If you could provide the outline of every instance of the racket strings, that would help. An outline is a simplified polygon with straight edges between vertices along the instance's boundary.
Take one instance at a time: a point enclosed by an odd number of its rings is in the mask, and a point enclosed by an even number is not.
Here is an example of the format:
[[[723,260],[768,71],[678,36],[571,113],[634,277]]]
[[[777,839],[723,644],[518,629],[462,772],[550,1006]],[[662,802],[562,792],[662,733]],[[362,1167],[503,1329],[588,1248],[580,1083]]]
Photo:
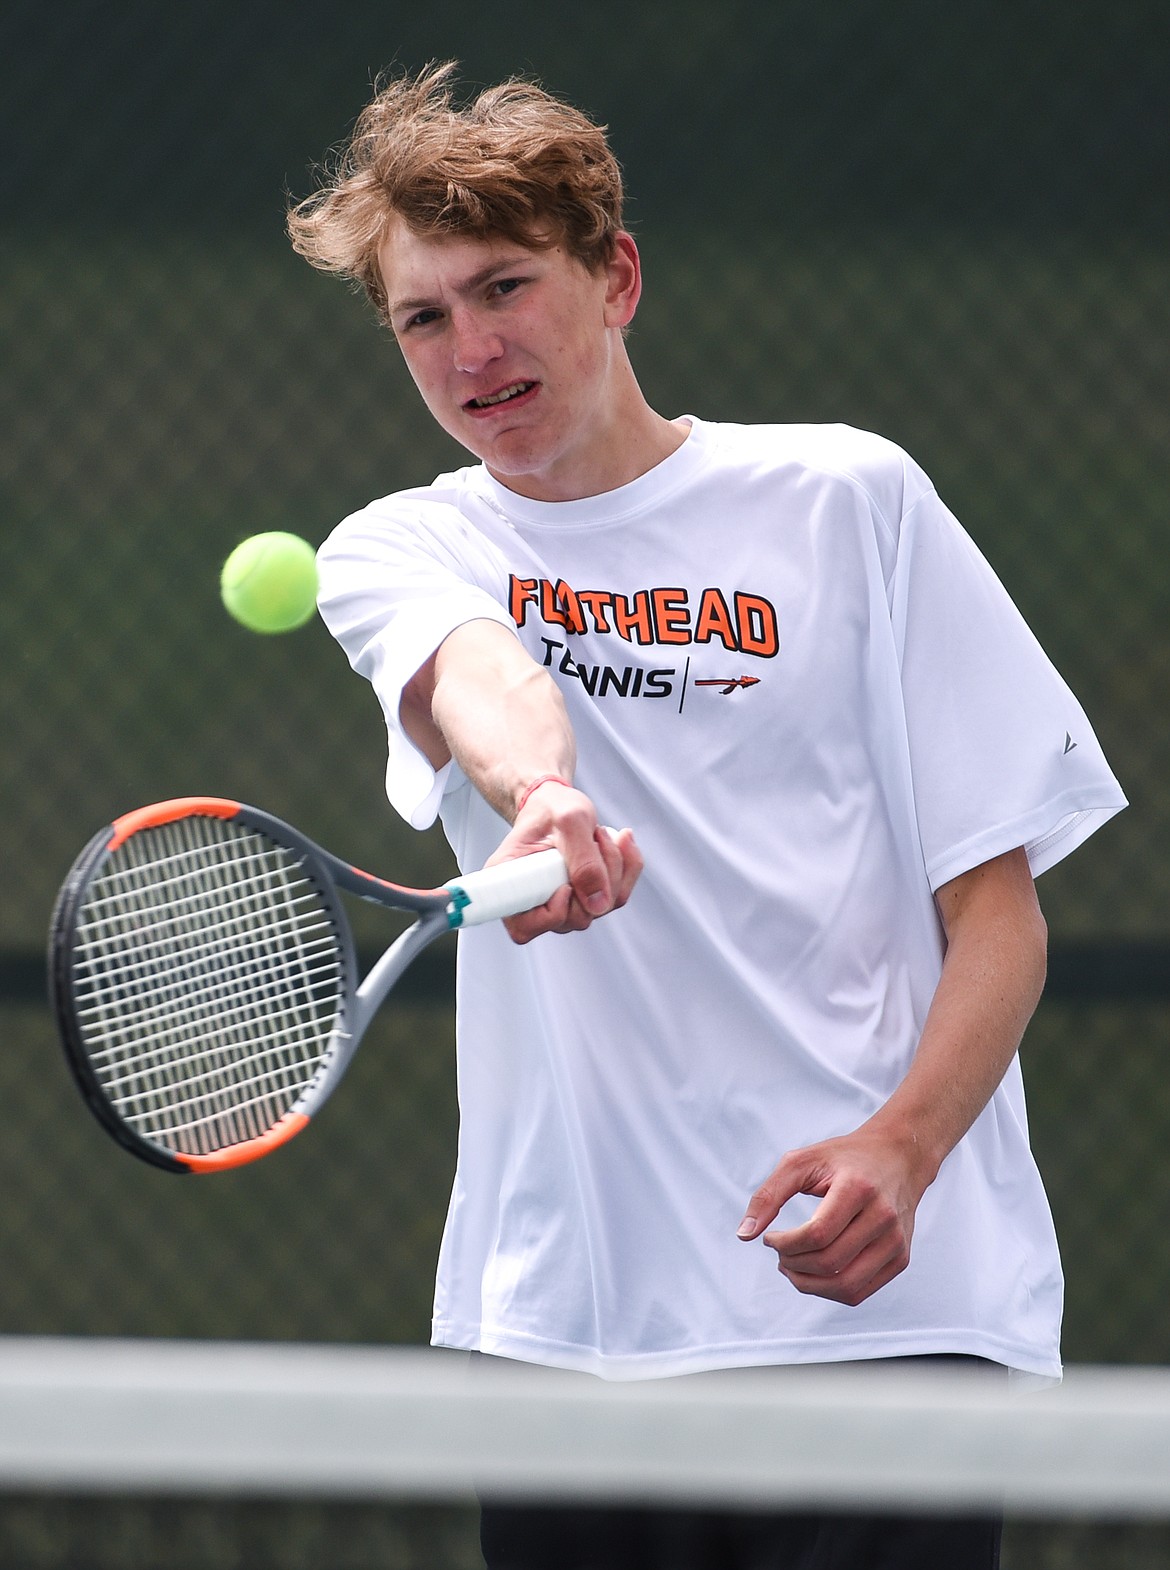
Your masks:
[[[231,821],[194,817],[142,831],[113,852],[92,884],[77,922],[74,958],[74,998],[86,1050],[102,1090],[121,1117],[141,1135],[180,1154],[205,1154],[265,1134],[301,1096],[327,1058],[345,989],[343,953],[331,908],[293,851]]]

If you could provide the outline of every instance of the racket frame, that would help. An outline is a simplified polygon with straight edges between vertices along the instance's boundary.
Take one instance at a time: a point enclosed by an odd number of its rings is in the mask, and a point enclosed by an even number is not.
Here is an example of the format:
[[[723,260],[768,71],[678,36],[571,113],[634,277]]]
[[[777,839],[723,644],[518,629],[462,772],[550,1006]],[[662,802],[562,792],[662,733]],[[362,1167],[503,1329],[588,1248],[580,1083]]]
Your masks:
[[[414,889],[380,879],[331,855],[281,819],[240,802],[214,797],[183,797],[134,810],[96,833],[75,861],[54,905],[49,937],[49,993],[68,1063],[91,1113],[121,1147],[153,1165],[174,1173],[206,1173],[241,1166],[269,1153],[302,1131],[342,1078],[372,1018],[395,983],[420,952],[444,933],[542,904],[565,879],[564,861],[552,850],[452,879],[437,889]],[[288,1110],[264,1134],[203,1154],[174,1151],[132,1129],[113,1106],[89,1055],[78,1019],[75,960],[79,919],[91,885],[111,855],[135,835],[193,817],[220,818],[254,830],[292,854],[318,894],[335,933],[339,968],[338,1009],[330,1037],[316,1070]],[[416,918],[389,946],[360,982],[351,926],[337,890]]]

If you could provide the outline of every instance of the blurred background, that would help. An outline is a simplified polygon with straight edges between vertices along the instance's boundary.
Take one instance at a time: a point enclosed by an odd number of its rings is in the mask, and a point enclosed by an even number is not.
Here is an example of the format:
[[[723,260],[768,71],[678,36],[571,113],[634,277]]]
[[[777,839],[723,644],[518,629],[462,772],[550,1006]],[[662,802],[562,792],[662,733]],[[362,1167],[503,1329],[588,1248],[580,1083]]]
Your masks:
[[[55,890],[83,842],[120,811],[170,794],[236,795],[284,816],[343,856],[406,881],[440,880],[452,865],[441,834],[417,835],[396,821],[383,797],[384,743],[376,703],[317,622],[287,637],[255,638],[228,620],[218,601],[218,566],[238,539],[263,528],[291,529],[317,543],[350,510],[463,461],[421,408],[392,342],[361,301],[293,256],[282,231],[286,201],[313,188],[313,165],[344,137],[380,69],[456,57],[473,85],[529,73],[607,123],[625,168],[647,283],[630,350],[653,404],[714,419],[840,421],[881,431],[911,451],[982,547],[1086,708],[1133,805],[1040,884],[1054,949],[1050,985],[1024,1049],[1033,1131],[1067,1258],[1069,1361],[1165,1362],[1170,1354],[1170,852],[1170,533],[1170,380],[1168,10],[1162,1],[924,0],[704,0],[580,6],[209,0],[198,6],[10,0],[0,20],[3,239],[0,260],[0,846],[5,886],[0,911],[0,1333],[424,1342],[428,1334],[432,1270],[455,1154],[448,955],[383,1016],[314,1134],[270,1161],[221,1179],[184,1182],[132,1162],[97,1130],[68,1079],[44,1003],[44,937]],[[22,1566],[476,1565],[466,1520],[449,1511],[17,1500],[0,1504],[0,1563]],[[1013,1564],[1097,1564],[1079,1530],[1019,1532]],[[384,927],[358,915],[359,938],[376,946]]]

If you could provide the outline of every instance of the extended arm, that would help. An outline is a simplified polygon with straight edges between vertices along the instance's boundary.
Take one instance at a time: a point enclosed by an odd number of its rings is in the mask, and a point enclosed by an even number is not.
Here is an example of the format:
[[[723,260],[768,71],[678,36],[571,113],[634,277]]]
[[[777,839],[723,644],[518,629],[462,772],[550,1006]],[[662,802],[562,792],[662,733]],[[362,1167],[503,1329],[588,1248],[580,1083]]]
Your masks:
[[[545,776],[571,783],[576,761],[575,739],[561,696],[549,674],[536,664],[507,629],[489,620],[468,622],[451,633],[404,690],[399,711],[408,736],[436,768],[454,758],[473,785],[512,827],[492,861],[555,845],[564,855],[571,882],[544,906],[506,923],[514,939],[523,943],[545,931],[575,931],[625,903],[641,868],[641,859],[629,830],[615,836],[600,828],[592,801],[569,784],[545,783],[528,793],[533,782]]]
[[[850,1305],[859,1304],[900,1273],[909,1261],[916,1208],[944,1160],[987,1104],[1012,1060],[1043,988],[1046,964],[1046,930],[1025,853],[1020,848],[965,873],[940,889],[936,897],[948,942],[941,976],[911,1068],[887,1102],[854,1133],[788,1153],[750,1201],[739,1235],[747,1240],[760,1237],[777,1252],[780,1270],[800,1290]],[[816,1195],[822,1202],[805,1225],[765,1232],[784,1203],[798,1193]]]

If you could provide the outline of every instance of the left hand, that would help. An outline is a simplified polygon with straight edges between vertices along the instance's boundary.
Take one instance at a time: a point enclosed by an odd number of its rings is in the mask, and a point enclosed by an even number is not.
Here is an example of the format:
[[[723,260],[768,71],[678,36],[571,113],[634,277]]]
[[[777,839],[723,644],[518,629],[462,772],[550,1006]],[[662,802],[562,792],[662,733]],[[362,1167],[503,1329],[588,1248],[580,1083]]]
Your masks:
[[[859,1305],[907,1268],[917,1206],[940,1166],[985,1107],[1010,1064],[1044,984],[1046,933],[1026,852],[1019,847],[963,873],[940,888],[936,897],[947,941],[941,976],[912,1062],[904,1078],[887,1102],[855,1132],[788,1153],[751,1199],[739,1235],[748,1241],[759,1237],[777,1253],[779,1268],[798,1290],[851,1306]],[[765,1232],[782,1206],[800,1192],[822,1200],[811,1218],[802,1226]]]
[[[798,1290],[849,1306],[858,1306],[903,1271],[909,1262],[917,1206],[930,1178],[920,1173],[913,1146],[865,1125],[855,1132],[788,1153],[752,1197],[737,1235],[748,1241],[759,1238],[778,1255],[778,1269]],[[809,1220],[794,1228],[765,1231],[786,1201],[803,1192],[822,1200]]]

